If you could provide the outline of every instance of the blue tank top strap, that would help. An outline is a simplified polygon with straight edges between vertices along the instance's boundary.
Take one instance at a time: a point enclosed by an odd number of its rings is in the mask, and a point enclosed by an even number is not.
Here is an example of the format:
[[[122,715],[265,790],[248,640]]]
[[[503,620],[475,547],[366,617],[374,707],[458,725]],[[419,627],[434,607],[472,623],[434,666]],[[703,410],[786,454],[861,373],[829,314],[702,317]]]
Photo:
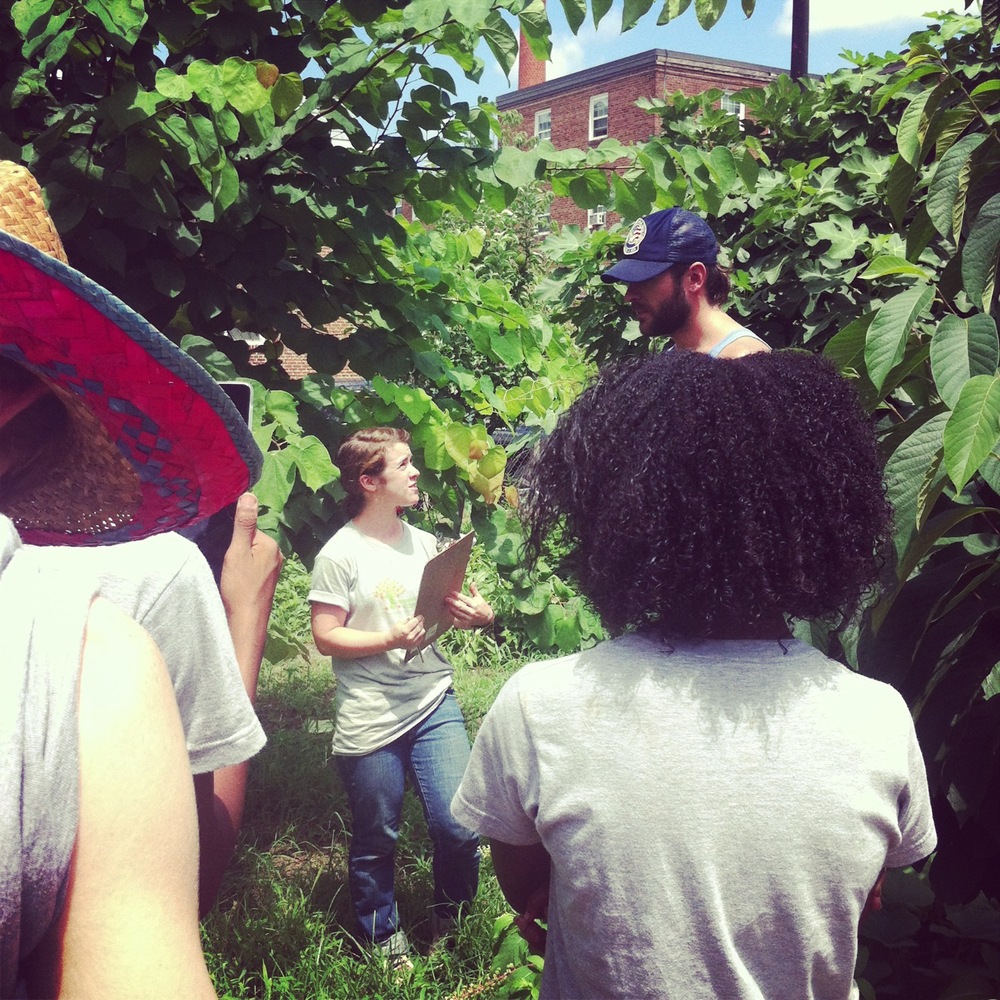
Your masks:
[[[746,328],[742,327],[737,327],[712,348],[708,353],[712,357],[718,357],[721,352],[734,341],[747,337],[751,337],[759,341],[764,342],[759,336]]]

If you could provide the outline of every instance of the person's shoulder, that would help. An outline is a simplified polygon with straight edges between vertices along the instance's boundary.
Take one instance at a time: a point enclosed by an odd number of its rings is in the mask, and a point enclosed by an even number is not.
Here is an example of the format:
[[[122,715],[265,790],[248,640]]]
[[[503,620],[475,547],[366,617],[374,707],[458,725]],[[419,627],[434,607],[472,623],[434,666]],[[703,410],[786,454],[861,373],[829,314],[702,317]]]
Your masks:
[[[87,546],[25,546],[25,551],[41,565],[52,564],[69,572],[79,568],[102,575],[110,574],[129,575],[139,573],[143,576],[160,575],[165,576],[172,575],[184,564],[200,557],[200,551],[195,543],[174,532],[166,532],[140,539],[103,545]]]
[[[720,357],[729,359],[743,357],[759,353],[770,353],[771,349],[767,344],[747,337],[744,341],[740,341],[735,343],[721,353]]]
[[[912,724],[912,716],[904,698],[898,690],[888,682],[872,677],[827,656],[821,651],[804,642],[797,642],[802,674],[815,677],[819,690],[836,690],[842,700],[850,704],[850,711],[858,717],[869,717],[883,720],[887,723],[894,718],[905,728]],[[810,674],[808,663],[820,665],[818,672]]]
[[[322,547],[317,554],[317,559],[324,558],[334,558],[339,554],[353,550],[363,539],[361,534],[350,520],[338,529]]]
[[[544,692],[552,693],[572,685],[574,674],[581,661],[590,659],[597,646],[590,650],[572,653],[557,657],[526,663],[511,676],[504,687],[510,687],[511,693],[520,692],[528,695],[533,698]]]
[[[877,706],[881,709],[890,708],[909,714],[909,710],[901,693],[888,682],[872,677],[838,663],[840,670],[839,680],[841,687],[868,705]]]
[[[740,337],[725,347],[717,356],[723,359],[734,359],[760,353],[770,353],[771,349],[768,344],[748,330],[746,335]]]

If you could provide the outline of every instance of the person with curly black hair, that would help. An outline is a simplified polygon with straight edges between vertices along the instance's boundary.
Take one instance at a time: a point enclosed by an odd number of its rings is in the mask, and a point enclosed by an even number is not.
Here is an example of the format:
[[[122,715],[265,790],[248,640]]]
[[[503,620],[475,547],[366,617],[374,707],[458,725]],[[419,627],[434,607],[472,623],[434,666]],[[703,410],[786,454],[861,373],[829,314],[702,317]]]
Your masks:
[[[803,352],[760,353],[724,363],[696,352],[673,352],[605,369],[542,444],[524,488],[530,554],[537,556],[544,538],[558,524],[576,545],[571,562],[581,587],[619,636],[575,655],[525,666],[505,685],[482,725],[452,810],[460,821],[490,838],[494,868],[526,939],[545,953],[541,997],[856,998],[857,928],[865,906],[878,906],[882,872],[926,858],[936,844],[923,763],[908,708],[893,688],[855,673],[790,634],[790,619],[822,619],[836,627],[850,622],[873,592],[888,551],[891,516],[873,432],[851,386],[825,360]]]

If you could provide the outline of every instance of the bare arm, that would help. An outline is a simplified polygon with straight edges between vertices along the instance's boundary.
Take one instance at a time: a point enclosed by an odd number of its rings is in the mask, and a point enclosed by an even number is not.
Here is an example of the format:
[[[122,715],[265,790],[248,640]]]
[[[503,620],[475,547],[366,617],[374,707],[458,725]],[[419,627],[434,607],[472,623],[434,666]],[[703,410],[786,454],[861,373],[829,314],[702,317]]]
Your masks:
[[[346,626],[347,610],[334,605],[314,601],[311,611],[312,634],[318,651],[323,655],[346,659],[383,653],[395,648],[407,649],[419,646],[425,635],[422,616],[415,616],[396,623],[390,630],[378,632],[360,630]]]
[[[251,703],[255,702],[259,674],[267,636],[267,626],[283,559],[275,541],[257,529],[258,501],[252,493],[245,493],[238,501],[232,540],[224,558],[220,584],[220,590],[243,683]],[[200,848],[199,911],[202,917],[213,905],[237,841],[244,805],[249,764],[242,763],[194,777],[198,815]]]
[[[206,998],[215,996],[202,953],[197,920],[197,823],[184,737],[169,676],[157,650],[146,633],[107,602],[99,599],[93,603],[83,651],[79,698],[80,818],[66,904],[60,921],[40,947],[42,979],[34,983],[39,995],[95,1000],[116,996],[153,1000],[167,996]]]

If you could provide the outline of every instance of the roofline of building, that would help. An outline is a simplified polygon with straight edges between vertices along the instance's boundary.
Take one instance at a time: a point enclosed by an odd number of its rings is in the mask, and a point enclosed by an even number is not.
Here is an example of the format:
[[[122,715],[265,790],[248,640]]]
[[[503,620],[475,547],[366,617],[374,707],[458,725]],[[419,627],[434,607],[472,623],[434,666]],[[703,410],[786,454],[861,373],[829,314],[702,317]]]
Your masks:
[[[681,67],[687,66],[701,70],[739,71],[743,75],[764,73],[772,78],[789,73],[787,69],[661,49],[652,49],[525,88],[499,95],[496,99],[497,108],[502,111],[524,102],[545,99],[584,85],[592,86],[617,77],[627,71],[631,72],[652,66],[669,64]]]

